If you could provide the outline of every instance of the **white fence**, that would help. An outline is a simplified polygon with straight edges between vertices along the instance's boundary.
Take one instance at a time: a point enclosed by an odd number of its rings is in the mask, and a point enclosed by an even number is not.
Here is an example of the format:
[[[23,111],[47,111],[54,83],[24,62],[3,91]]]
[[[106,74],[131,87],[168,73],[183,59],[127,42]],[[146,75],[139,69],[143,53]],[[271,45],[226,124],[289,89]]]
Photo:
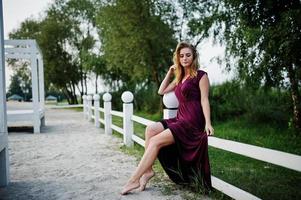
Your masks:
[[[99,127],[100,123],[104,124],[106,134],[112,134],[112,129],[122,134],[124,139],[124,144],[128,146],[132,146],[134,141],[144,147],[145,141],[139,137],[134,132],[134,121],[147,126],[148,124],[155,122],[135,115],[133,115],[133,94],[128,91],[123,93],[121,98],[123,102],[123,112],[111,110],[111,101],[112,97],[108,92],[103,95],[104,104],[102,109],[99,104],[100,95],[90,96],[83,95],[83,111],[85,119],[87,119],[94,122],[96,127]],[[210,146],[228,151],[277,165],[301,172],[301,156],[251,145],[233,141],[217,138],[212,136],[207,139]],[[252,199],[261,199],[257,197],[217,178],[212,175],[212,184],[214,188],[235,199],[247,200]],[[171,93],[164,96],[163,101],[165,105],[168,109],[164,109],[164,118],[170,118],[176,115],[175,107],[178,107],[177,102],[173,99],[174,95]],[[119,127],[113,124],[112,123],[112,116],[117,116],[123,118],[123,127]],[[104,119],[100,118],[99,112],[104,113]],[[94,101],[94,106],[92,106],[92,98]]]

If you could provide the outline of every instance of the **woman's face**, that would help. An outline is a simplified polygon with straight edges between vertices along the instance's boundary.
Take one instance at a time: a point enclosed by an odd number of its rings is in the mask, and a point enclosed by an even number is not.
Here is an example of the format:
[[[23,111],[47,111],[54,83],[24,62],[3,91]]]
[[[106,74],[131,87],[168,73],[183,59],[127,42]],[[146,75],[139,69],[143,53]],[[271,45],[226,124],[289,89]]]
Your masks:
[[[193,61],[193,53],[191,49],[186,47],[186,48],[181,49],[180,52],[179,56],[180,58],[180,63],[184,68],[189,67],[190,67]]]

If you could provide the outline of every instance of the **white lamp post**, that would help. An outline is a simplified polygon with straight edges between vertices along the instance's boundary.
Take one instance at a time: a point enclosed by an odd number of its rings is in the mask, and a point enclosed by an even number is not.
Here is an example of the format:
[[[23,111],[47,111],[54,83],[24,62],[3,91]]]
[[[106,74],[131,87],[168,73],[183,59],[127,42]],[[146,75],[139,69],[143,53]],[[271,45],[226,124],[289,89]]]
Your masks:
[[[3,15],[2,0],[0,0],[0,187],[7,186],[9,182],[9,165],[8,144],[7,123],[6,99],[5,82],[5,72],[4,51],[4,44],[3,23]]]
[[[165,94],[164,94],[163,98],[163,102],[165,106],[168,109],[164,109],[163,114],[163,118],[166,119],[172,118],[176,116],[177,112],[177,107],[178,109],[179,104],[178,100],[174,92],[173,91]]]

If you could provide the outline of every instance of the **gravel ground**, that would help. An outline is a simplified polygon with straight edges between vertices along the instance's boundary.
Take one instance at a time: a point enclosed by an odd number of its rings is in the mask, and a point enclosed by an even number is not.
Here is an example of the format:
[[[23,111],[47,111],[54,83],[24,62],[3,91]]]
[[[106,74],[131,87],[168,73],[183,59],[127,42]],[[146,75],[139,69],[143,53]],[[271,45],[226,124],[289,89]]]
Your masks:
[[[0,199],[4,199],[13,200],[17,199],[24,200],[34,199],[39,200],[46,200],[61,199],[59,200],[74,199],[82,200],[89,199],[106,199],[110,200],[119,199],[129,199],[142,200],[153,199],[157,200],[164,199],[182,199],[181,194],[178,190],[169,194],[162,194],[160,187],[152,182],[145,192],[134,192],[122,197],[119,193],[123,186],[137,165],[137,160],[132,156],[126,155],[118,149],[122,146],[121,139],[111,136],[105,135],[102,129],[94,127],[93,123],[87,121],[83,119],[83,113],[70,110],[46,109],[46,125],[40,134],[35,134],[23,132],[9,132],[9,139],[10,168],[11,180],[8,187],[0,189]]]

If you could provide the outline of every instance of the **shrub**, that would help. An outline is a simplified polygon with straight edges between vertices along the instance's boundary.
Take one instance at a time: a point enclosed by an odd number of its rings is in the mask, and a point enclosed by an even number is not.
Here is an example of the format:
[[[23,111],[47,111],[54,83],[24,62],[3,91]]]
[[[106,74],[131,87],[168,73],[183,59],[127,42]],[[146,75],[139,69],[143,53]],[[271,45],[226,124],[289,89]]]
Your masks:
[[[261,87],[256,89],[249,87],[244,86],[237,81],[232,81],[230,82],[226,82],[220,85],[212,86],[210,94],[211,94],[210,99],[211,107],[212,119],[218,121],[224,121],[239,117],[243,117],[247,119],[250,123],[267,123],[287,128],[289,123],[290,118],[292,114],[292,110],[290,106],[291,102],[288,91],[272,88],[265,88]]]
[[[210,95],[211,113],[213,120],[221,121],[225,121],[229,119],[237,117],[243,115],[246,111],[246,96],[245,92],[236,80],[231,82],[226,82],[221,85],[212,86],[211,88]]]

